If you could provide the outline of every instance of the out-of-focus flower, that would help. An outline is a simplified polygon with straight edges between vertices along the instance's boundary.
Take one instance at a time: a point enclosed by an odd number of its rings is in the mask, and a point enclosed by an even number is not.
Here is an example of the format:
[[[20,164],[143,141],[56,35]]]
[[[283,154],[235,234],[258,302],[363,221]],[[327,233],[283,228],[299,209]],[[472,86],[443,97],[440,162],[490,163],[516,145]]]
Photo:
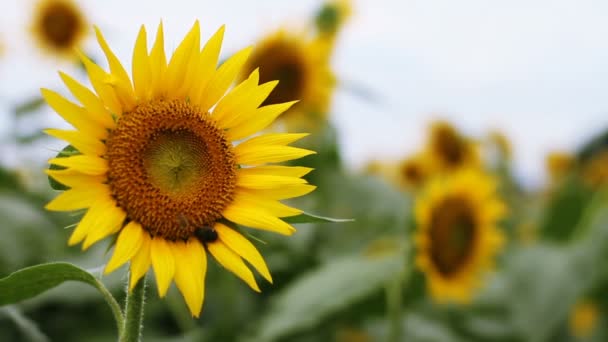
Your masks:
[[[52,54],[68,58],[76,56],[75,49],[79,47],[86,35],[88,25],[84,16],[79,7],[71,0],[40,0],[37,5],[31,25],[31,30],[42,49]]]
[[[84,249],[111,235],[118,235],[113,254],[105,269],[107,274],[130,260],[130,289],[153,266],[159,294],[164,297],[173,279],[183,295],[193,316],[200,315],[204,296],[204,279],[207,268],[206,251],[210,252],[221,265],[238,276],[256,291],[260,291],[252,272],[243,259],[266,279],[273,281],[264,260],[252,243],[231,227],[234,223],[290,236],[296,230],[280,218],[301,214],[300,210],[282,204],[280,200],[301,196],[316,188],[301,178],[312,169],[267,164],[296,159],[314,153],[308,150],[286,146],[307,134],[263,134],[235,144],[262,130],[294,103],[279,101],[260,107],[276,85],[276,81],[260,84],[260,76],[257,70],[233,89],[229,89],[251,52],[251,47],[241,50],[217,67],[224,29],[219,29],[201,49],[198,20],[166,63],[162,24],[158,29],[152,49],[148,51],[146,30],[142,25],[135,43],[132,65],[132,81],[98,30],[97,39],[107,58],[110,71],[105,71],[85,56],[80,56],[93,86],[93,92],[66,74],[59,74],[79,104],[71,102],[51,90],[42,89],[43,97],[57,113],[74,126],[76,130],[47,129],[48,134],[66,141],[79,151],[76,155],[51,159],[48,163],[65,169],[47,171],[51,177],[69,188],[48,204],[46,209],[61,211],[88,209],[70,236],[69,245],[83,243]]]
[[[254,50],[251,57],[246,64],[241,79],[245,79],[246,75],[259,68],[261,82],[266,82],[272,80],[279,80],[278,84],[265,101],[264,104],[273,104],[297,100],[300,101],[290,108],[281,118],[287,125],[289,129],[304,129],[313,130],[326,120],[327,113],[329,109],[331,97],[336,82],[331,71],[327,54],[328,45],[322,40],[310,38],[304,32],[300,33],[289,32],[285,30],[280,30],[263,39]]]
[[[589,300],[581,301],[576,304],[570,313],[569,324],[570,331],[573,336],[577,338],[586,338],[592,335],[596,327],[599,316],[599,309],[597,305]]]
[[[548,154],[545,161],[545,166],[548,174],[552,182],[558,182],[562,180],[572,170],[575,165],[575,158],[573,155],[566,152],[559,152],[555,151]]]
[[[427,181],[430,176],[430,166],[426,156],[427,155],[421,154],[403,160],[398,166],[397,171],[398,182],[405,190],[414,190],[418,189]]]
[[[479,166],[480,162],[479,152],[477,146],[471,141],[461,134],[450,124],[444,121],[438,121],[431,124],[430,137],[426,148],[426,152],[433,166],[434,170],[441,173],[454,171],[460,168]]]
[[[439,302],[451,301],[462,303],[468,302],[474,292],[481,284],[482,276],[493,267],[494,259],[503,244],[504,237],[497,224],[506,214],[506,207],[498,197],[496,191],[497,184],[493,178],[474,169],[464,169],[432,180],[425,186],[415,205],[415,216],[417,227],[415,235],[415,243],[417,250],[416,264],[426,276],[428,288],[433,298]]]
[[[608,183],[608,149],[599,152],[584,163],[582,167],[582,177],[586,184],[595,189],[599,187]]]

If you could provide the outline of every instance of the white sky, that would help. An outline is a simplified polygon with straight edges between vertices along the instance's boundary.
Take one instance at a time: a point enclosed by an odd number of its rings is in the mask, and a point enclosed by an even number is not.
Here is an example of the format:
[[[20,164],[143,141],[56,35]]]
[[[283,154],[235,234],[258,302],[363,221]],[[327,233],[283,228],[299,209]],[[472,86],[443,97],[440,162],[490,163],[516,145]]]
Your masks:
[[[489,128],[499,128],[512,139],[515,148],[517,172],[528,185],[542,182],[544,155],[552,149],[573,150],[590,135],[608,126],[608,2],[600,0],[512,0],[508,1],[454,0],[355,0],[355,13],[342,38],[333,63],[339,78],[349,83],[363,86],[379,96],[379,103],[367,102],[344,90],[338,91],[334,104],[333,120],[339,128],[346,161],[354,166],[360,166],[369,158],[402,156],[419,148],[424,139],[428,122],[436,116],[453,120],[462,129],[474,135],[481,135]],[[164,22],[168,51],[172,50],[195,20],[200,19],[205,39],[222,24],[227,24],[224,52],[228,53],[255,42],[257,38],[283,25],[299,25],[322,1],[240,0],[210,1],[168,1],[82,0],[82,5],[91,21],[101,27],[111,45],[123,61],[128,61],[139,25],[144,23],[152,33],[160,19]],[[55,69],[70,70],[70,66],[55,60],[41,58],[26,31],[32,1],[0,0],[0,37],[7,46],[7,53],[0,61],[0,116],[7,114],[2,111],[43,86],[62,90]],[[102,56],[91,40],[87,49],[94,56]],[[48,125],[57,125],[56,116],[48,116]],[[4,123],[0,135],[10,129]]]

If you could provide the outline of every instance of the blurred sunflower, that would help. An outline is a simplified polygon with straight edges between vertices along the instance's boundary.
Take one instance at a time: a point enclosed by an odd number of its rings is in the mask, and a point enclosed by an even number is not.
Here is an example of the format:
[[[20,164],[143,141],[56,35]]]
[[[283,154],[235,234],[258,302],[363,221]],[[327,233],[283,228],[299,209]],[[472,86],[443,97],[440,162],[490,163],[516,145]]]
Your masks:
[[[282,204],[280,200],[301,196],[316,188],[300,178],[312,169],[267,164],[295,159],[314,153],[308,150],[286,146],[307,134],[264,134],[233,144],[263,129],[295,102],[280,103],[259,107],[278,83],[274,81],[260,84],[260,76],[257,70],[230,91],[230,87],[250,54],[251,48],[242,49],[216,68],[225,28],[220,28],[201,50],[198,20],[167,62],[165,54],[162,23],[159,27],[152,50],[148,52],[146,30],[141,26],[134,48],[131,79],[98,30],[97,39],[108,60],[110,72],[106,71],[81,54],[95,93],[65,74],[59,73],[65,84],[80,104],[72,103],[53,91],[44,89],[42,93],[49,105],[77,130],[48,129],[48,134],[66,141],[80,151],[78,155],[51,159],[49,163],[66,169],[47,171],[51,177],[70,188],[47,205],[48,210],[69,211],[89,208],[69,238],[70,246],[83,242],[83,249],[113,234],[118,234],[113,254],[105,269],[108,274],[130,260],[130,289],[153,266],[160,297],[164,297],[173,279],[183,295],[192,315],[199,316],[203,301],[207,250],[223,266],[246,282],[253,290],[260,291],[255,278],[243,259],[269,281],[271,277],[263,258],[253,245],[232,227],[234,223],[290,236],[296,230],[280,218],[300,214],[300,210]]]
[[[427,159],[425,155],[417,155],[402,161],[398,166],[397,172],[398,182],[402,188],[409,190],[414,190],[419,188],[427,181],[430,176],[430,171]]]
[[[569,319],[569,328],[572,335],[577,338],[586,338],[592,335],[597,325],[599,313],[599,309],[597,305],[591,301],[585,300],[577,303],[571,311]]]
[[[575,158],[573,155],[566,152],[553,152],[548,154],[545,160],[545,166],[548,174],[552,182],[557,182],[563,179],[568,173],[572,171],[575,165]]]
[[[283,115],[282,119],[289,129],[297,128],[314,129],[326,119],[326,115],[329,109],[331,95],[335,86],[335,80],[330,68],[327,50],[330,48],[330,44],[322,39],[309,39],[306,34],[298,34],[281,30],[263,39],[253,52],[251,57],[246,64],[239,79],[244,80],[251,71],[260,68],[260,81],[279,80],[279,84],[270,94],[263,104],[274,104],[297,100],[301,100]]]
[[[497,196],[496,191],[497,186],[494,180],[478,171],[464,168],[446,178],[437,178],[430,181],[426,186],[422,195],[415,204],[415,216],[417,227],[415,242],[417,249],[416,264],[427,276],[427,286],[432,296],[439,302],[452,301],[464,303],[470,300],[472,293],[479,285],[482,274],[492,267],[495,256],[503,244],[503,235],[497,226],[498,221],[506,215],[506,207]]]
[[[430,159],[433,164],[433,168],[439,172],[449,172],[464,167],[470,167],[477,166],[480,161],[478,150],[476,146],[470,141],[459,133],[452,125],[444,121],[438,121],[432,124],[430,131],[430,136],[427,147],[427,152]]]
[[[72,0],[40,0],[37,5],[31,26],[31,30],[42,48],[47,51],[54,54],[66,57],[75,55],[75,50],[81,43],[85,37],[88,25],[81,11]]]
[[[583,179],[586,184],[595,189],[600,187],[608,182],[608,149],[603,151],[599,152],[589,160],[585,162],[582,169],[582,173]]]

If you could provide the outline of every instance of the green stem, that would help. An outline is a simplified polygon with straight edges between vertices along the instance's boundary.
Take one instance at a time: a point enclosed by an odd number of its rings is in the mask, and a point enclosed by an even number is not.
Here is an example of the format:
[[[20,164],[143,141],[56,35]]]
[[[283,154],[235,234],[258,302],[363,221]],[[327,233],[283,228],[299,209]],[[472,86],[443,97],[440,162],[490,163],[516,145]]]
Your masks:
[[[143,325],[143,312],[145,296],[146,277],[144,276],[135,286],[131,292],[127,291],[127,295],[125,305],[125,321],[123,330],[119,340],[121,342],[136,342],[140,341]]]
[[[409,267],[406,267],[403,271],[399,272],[395,278],[389,283],[386,290],[387,306],[389,321],[389,336],[388,341],[393,342],[398,342],[403,340],[403,291],[409,277]]]
[[[119,304],[105,286],[98,280],[96,286],[98,290],[102,293],[103,297],[110,307],[115,320],[117,325],[118,332],[118,336],[121,336],[123,332],[124,321],[124,317]]]

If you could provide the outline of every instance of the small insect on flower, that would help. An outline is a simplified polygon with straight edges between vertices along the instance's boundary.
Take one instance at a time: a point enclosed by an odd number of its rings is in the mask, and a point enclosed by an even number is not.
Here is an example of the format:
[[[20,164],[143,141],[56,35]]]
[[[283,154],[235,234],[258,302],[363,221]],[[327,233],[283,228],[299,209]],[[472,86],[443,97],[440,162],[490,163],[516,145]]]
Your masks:
[[[210,227],[202,227],[195,230],[194,235],[206,248],[208,243],[211,243],[217,241],[219,237],[217,232],[214,228]]]

